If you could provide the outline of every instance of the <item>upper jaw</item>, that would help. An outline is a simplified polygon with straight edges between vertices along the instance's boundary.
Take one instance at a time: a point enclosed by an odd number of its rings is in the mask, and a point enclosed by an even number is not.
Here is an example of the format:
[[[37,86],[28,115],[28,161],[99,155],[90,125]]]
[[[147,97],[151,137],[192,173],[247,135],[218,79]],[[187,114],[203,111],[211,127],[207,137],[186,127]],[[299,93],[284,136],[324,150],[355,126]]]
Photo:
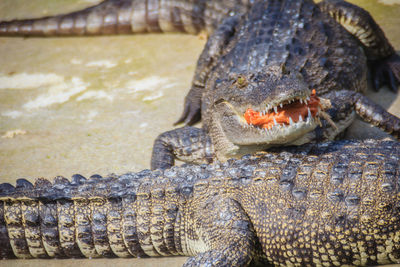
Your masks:
[[[307,104],[310,101],[311,91],[307,90],[305,91],[301,91],[294,95],[295,94],[284,95],[279,98],[276,98],[268,100],[258,105],[243,105],[240,107],[234,108],[240,113],[245,113],[248,108],[250,108],[259,112],[261,112],[265,115],[266,113],[273,112],[277,113],[278,108],[283,108],[284,105],[290,104],[296,101]]]

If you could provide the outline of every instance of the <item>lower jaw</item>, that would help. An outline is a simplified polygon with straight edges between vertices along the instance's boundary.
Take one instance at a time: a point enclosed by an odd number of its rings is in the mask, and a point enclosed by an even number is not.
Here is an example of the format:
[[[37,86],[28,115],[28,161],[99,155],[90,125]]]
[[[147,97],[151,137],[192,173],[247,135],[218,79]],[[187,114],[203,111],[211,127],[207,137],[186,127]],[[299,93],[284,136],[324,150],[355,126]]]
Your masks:
[[[317,123],[314,119],[313,121],[301,124],[300,125],[296,124],[288,126],[276,126],[269,130],[260,128],[256,130],[252,129],[251,132],[245,133],[250,129],[242,128],[244,133],[240,138],[228,137],[234,145],[245,146],[255,146],[266,147],[280,145],[288,145],[294,143],[298,139],[312,131],[317,127]],[[237,142],[238,139],[241,139],[241,142]],[[229,136],[228,132],[226,136]]]

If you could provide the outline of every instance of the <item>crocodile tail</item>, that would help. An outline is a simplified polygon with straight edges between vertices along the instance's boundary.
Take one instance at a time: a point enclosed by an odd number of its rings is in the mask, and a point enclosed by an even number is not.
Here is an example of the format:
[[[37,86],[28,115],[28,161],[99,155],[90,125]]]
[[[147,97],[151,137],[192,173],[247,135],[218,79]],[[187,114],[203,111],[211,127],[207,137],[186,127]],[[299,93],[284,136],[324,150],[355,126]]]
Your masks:
[[[105,177],[94,175],[87,179],[80,175],[74,175],[71,180],[61,177],[56,177],[53,182],[40,178],[33,184],[24,179],[18,179],[15,186],[5,183],[0,185],[0,258],[75,258],[84,257],[88,258],[105,257],[136,257],[181,255],[185,253],[180,237],[184,222],[183,218],[178,208],[181,199],[190,197],[192,190],[192,185],[188,186],[182,179],[169,179],[160,171],[153,172],[146,170],[138,173],[130,173],[119,176],[112,175]]]
[[[122,34],[152,32],[184,32],[192,34],[196,34],[202,31],[212,31],[225,16],[230,12],[241,12],[247,8],[249,4],[247,0],[225,1],[191,0],[176,0],[172,1],[164,0],[105,0],[99,4],[88,8],[71,13],[34,19],[16,20],[0,22],[0,36],[52,36],[101,35]],[[236,6],[231,2],[239,2]]]
[[[149,32],[156,32],[177,31],[193,33],[197,33],[204,25],[201,15],[195,12],[203,12],[189,0],[186,5],[181,1],[175,1],[183,3],[173,5],[172,1],[150,0],[106,0],[97,5],[71,13],[34,19],[6,21],[0,23],[0,35],[7,36],[52,36],[99,35],[122,34]]]
[[[62,177],[56,177],[53,183],[43,178],[37,179],[34,185],[25,179],[18,179],[15,187],[9,184],[0,184],[0,258],[21,258],[25,259],[34,258],[126,257],[135,257],[146,256],[141,248],[136,230],[135,201],[136,194],[133,192],[120,197],[121,192],[126,192],[121,188],[125,181],[115,182],[118,178],[110,176],[104,178],[96,175],[87,179],[79,175],[74,175],[71,181]],[[135,186],[128,186],[129,190],[135,190]]]

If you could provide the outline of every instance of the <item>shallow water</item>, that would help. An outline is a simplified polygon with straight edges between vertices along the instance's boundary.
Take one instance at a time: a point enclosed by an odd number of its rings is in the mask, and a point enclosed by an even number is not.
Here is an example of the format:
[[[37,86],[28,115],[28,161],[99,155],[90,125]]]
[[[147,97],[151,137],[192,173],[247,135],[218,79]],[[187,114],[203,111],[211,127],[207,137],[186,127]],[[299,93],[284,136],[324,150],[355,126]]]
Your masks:
[[[188,91],[197,58],[206,42],[198,37],[178,34],[150,35],[72,38],[0,38],[0,182],[14,182],[17,178],[24,177],[32,180],[39,176],[49,178],[61,175],[68,177],[77,172],[87,176],[96,173],[106,175],[113,172],[118,174],[148,168],[153,140],[160,133],[170,129],[182,110],[184,96]],[[36,17],[79,9],[97,2],[92,0],[0,0],[0,19]],[[387,0],[375,1],[360,1],[353,1],[371,12],[395,47],[400,51],[400,1]],[[50,261],[53,266],[82,264],[94,266],[114,264],[118,266],[128,264],[135,266],[180,266],[186,258],[171,258],[147,260],[135,259],[91,260],[66,260]],[[373,99],[388,108],[393,113],[400,115],[400,99],[384,87],[379,93],[370,92]],[[349,132],[349,137],[374,137],[382,133],[358,121]],[[0,265],[42,266],[45,262],[41,260],[28,261],[2,261]],[[388,5],[391,1],[399,4]]]

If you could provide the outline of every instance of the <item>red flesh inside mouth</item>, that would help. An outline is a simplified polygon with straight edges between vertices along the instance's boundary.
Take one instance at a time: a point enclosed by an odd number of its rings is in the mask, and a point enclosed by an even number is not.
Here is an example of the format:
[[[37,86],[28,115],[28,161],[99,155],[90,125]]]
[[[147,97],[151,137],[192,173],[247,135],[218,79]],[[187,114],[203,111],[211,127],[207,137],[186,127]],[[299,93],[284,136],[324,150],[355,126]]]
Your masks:
[[[309,107],[312,117],[315,117],[318,111],[318,107],[320,106],[320,99],[316,96],[316,92],[314,88],[307,104],[296,101],[289,104],[283,106],[281,109],[279,106],[276,113],[273,111],[263,115],[256,111],[250,108],[245,111],[244,117],[247,123],[262,128],[271,129],[275,125],[274,120],[279,124],[290,125],[289,118],[291,118],[293,122],[298,122],[300,114],[304,120],[308,115],[308,109]]]

